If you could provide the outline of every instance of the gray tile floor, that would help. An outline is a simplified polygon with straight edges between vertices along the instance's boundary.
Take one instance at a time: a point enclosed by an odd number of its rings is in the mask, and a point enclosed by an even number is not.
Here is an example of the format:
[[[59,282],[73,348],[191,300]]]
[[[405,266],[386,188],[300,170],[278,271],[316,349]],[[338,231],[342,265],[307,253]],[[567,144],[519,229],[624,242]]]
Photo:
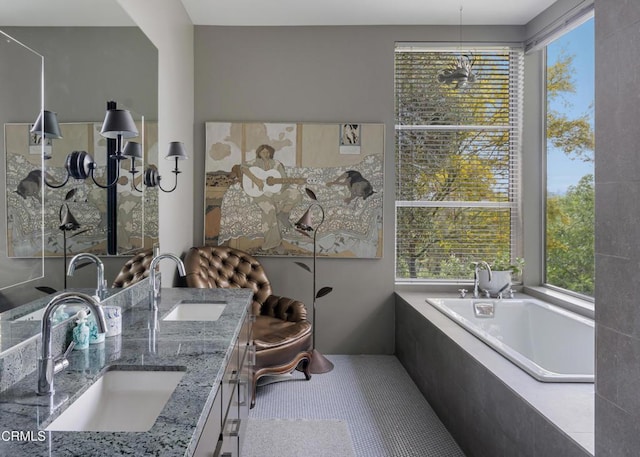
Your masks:
[[[256,407],[250,411],[250,417],[260,419],[339,419],[347,421],[357,457],[464,457],[463,453],[426,401],[395,356],[379,355],[330,355],[329,359],[336,365],[332,372],[313,375],[310,381],[306,381],[302,373],[294,372],[292,379],[258,387]]]

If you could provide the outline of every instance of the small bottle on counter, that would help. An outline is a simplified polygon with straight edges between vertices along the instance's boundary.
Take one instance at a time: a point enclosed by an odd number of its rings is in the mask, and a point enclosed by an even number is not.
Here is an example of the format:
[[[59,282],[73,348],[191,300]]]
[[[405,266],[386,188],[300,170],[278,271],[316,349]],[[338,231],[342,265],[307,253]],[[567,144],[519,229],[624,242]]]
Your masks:
[[[87,321],[87,315],[86,311],[82,310],[77,313],[77,318],[76,325],[73,330],[73,340],[75,344],[74,350],[85,350],[89,347],[90,334],[90,330]]]

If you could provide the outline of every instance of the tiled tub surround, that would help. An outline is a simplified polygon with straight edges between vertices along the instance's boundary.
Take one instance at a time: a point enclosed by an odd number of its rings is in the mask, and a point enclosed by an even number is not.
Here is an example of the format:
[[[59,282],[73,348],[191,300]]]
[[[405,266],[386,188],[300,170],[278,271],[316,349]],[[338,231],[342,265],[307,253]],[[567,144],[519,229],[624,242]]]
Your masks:
[[[587,383],[545,383],[537,381],[426,302],[426,292],[396,291],[396,352],[398,358],[467,455],[474,457],[493,455],[588,457],[594,453],[594,385]],[[437,294],[442,298],[448,294]]]
[[[460,298],[443,298],[427,297],[427,301],[450,318],[539,381],[548,382],[594,382],[595,341],[593,320],[567,311],[562,308],[522,294],[512,299]]]
[[[148,324],[153,318],[153,311],[149,310],[147,298],[123,312],[123,331],[121,335],[106,339],[104,344],[90,346],[89,351],[72,351],[69,368],[55,375],[54,385],[56,392],[51,399],[36,396],[37,374],[35,370],[0,395],[0,432],[24,432],[20,440],[0,440],[0,455],[58,456],[79,455],[138,455],[185,456],[193,453],[215,396],[232,349],[231,344],[237,336],[251,298],[251,291],[242,289],[205,289],[174,288],[162,290],[158,313],[158,328],[153,339]],[[184,375],[151,429],[147,432],[41,432],[44,428],[93,383],[107,367],[149,370],[187,369]],[[228,304],[218,321],[161,321],[162,317],[180,300],[208,300],[224,301]]]

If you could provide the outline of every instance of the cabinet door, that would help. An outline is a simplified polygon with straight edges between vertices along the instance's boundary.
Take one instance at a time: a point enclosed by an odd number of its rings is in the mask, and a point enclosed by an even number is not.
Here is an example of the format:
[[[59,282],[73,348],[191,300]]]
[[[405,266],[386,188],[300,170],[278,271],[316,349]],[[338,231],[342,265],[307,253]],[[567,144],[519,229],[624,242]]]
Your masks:
[[[215,457],[222,429],[222,398],[221,391],[219,388],[218,391],[204,427],[195,450],[194,455],[196,457]]]
[[[239,415],[238,400],[237,377],[235,384],[230,384],[231,392],[231,400],[225,417],[223,421],[222,432],[222,444],[220,452],[220,456],[229,457],[237,457],[239,454],[239,437],[241,422]]]
[[[239,446],[241,450],[246,434],[246,430],[250,408],[252,388],[252,381],[253,367],[255,360],[253,345],[247,345],[245,349],[244,356],[240,362],[240,366],[238,390],[238,404],[240,424],[239,431]]]

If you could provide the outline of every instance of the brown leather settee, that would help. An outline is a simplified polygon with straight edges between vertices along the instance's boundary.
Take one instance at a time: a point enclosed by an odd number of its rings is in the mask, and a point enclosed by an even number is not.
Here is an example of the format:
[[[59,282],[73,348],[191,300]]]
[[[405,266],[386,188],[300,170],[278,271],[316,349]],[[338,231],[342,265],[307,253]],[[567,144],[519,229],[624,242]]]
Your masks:
[[[149,269],[153,256],[153,249],[150,249],[141,251],[126,261],[126,262],[114,280],[112,287],[117,288],[124,288],[136,283],[149,276]]]
[[[311,360],[312,332],[311,323],[306,319],[307,313],[305,305],[301,302],[290,298],[273,295],[270,283],[262,266],[254,257],[240,250],[224,246],[191,247],[184,260],[187,286],[199,288],[249,288],[253,290],[252,312],[255,317],[252,336],[255,346],[256,354],[252,378],[252,392],[251,407],[255,406],[255,393],[258,379],[265,375],[290,373],[300,364],[307,380],[310,379],[309,364]]]

